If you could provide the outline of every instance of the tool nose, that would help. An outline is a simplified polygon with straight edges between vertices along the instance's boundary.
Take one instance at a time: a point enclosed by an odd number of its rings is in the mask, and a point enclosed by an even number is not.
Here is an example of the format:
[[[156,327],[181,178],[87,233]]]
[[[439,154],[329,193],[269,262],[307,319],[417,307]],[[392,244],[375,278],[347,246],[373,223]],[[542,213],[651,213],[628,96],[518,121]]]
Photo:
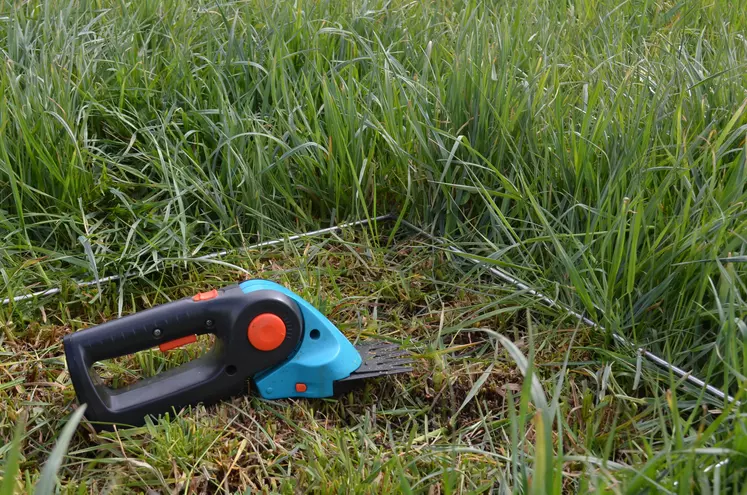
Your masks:
[[[263,351],[270,351],[279,347],[285,339],[287,330],[284,321],[278,316],[272,313],[264,313],[255,317],[248,326],[247,335],[249,342],[257,349]]]

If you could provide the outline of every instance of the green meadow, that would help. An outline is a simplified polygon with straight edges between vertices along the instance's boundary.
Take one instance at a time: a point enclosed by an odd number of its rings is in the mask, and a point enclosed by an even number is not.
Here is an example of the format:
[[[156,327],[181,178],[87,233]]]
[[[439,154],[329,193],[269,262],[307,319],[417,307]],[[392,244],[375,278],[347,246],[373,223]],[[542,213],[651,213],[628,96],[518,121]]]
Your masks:
[[[747,7],[727,0],[515,0],[213,1],[0,1],[0,297],[12,299],[0,307],[0,495],[19,493],[588,493],[744,493],[747,486],[747,94]],[[81,416],[64,357],[61,336],[175,299],[251,278],[274,279],[313,303],[353,342],[384,338],[408,349],[415,361],[414,372],[370,381],[361,389],[333,399],[265,401],[255,393],[149,420],[145,426],[98,433]],[[100,364],[100,373],[114,385],[130,383],[186,362],[211,345],[203,340],[175,352],[146,351]],[[705,381],[734,400],[719,397],[644,359],[640,345]],[[293,234],[388,214],[393,219],[292,240]],[[594,327],[538,300],[531,291],[543,293],[602,326]],[[491,275],[490,267],[509,273],[532,290],[519,289]],[[55,287],[61,292],[12,301],[16,297]],[[635,344],[620,346],[613,333]],[[470,254],[458,256],[445,241]]]

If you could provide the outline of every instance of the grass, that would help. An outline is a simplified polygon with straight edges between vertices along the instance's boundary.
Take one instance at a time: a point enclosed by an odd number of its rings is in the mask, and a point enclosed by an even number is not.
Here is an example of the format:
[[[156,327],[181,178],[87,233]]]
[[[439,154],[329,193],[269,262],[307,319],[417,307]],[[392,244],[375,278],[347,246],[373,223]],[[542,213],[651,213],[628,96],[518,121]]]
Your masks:
[[[451,268],[443,255],[433,255],[422,242],[402,243],[397,253],[348,240],[300,246],[312,253],[302,258],[294,248],[230,260],[254,276],[275,280],[293,287],[318,305],[352,341],[380,336],[400,342],[419,358],[414,374],[369,383],[364,390],[333,400],[267,402],[250,395],[213,407],[186,411],[173,421],[150,422],[145,427],[95,435],[83,427],[60,475],[67,490],[101,490],[114,479],[121,488],[182,490],[248,487],[293,492],[293,485],[338,492],[351,485],[364,492],[372,481],[379,491],[398,491],[407,486],[418,492],[436,485],[443,491],[478,492],[486,490],[496,478],[519,488],[535,475],[525,459],[537,449],[551,447],[538,438],[536,423],[541,416],[514,360],[531,352],[535,372],[549,390],[559,390],[558,418],[570,432],[571,451],[579,460],[565,470],[575,477],[590,469],[603,486],[607,475],[592,464],[607,443],[615,408],[620,416],[633,420],[635,399],[596,402],[615,386],[599,379],[594,369],[605,365],[593,347],[601,345],[601,336],[562,323],[523,295]],[[95,311],[86,303],[94,294],[82,291],[44,308],[50,319],[27,335],[49,339],[39,346],[26,343],[23,335],[7,348],[13,356],[2,363],[14,376],[28,371],[26,363],[43,362],[34,381],[22,380],[10,389],[9,399],[32,410],[27,423],[35,425],[24,441],[24,470],[33,474],[45,459],[44,446],[52,443],[75,398],[54,336],[69,330],[52,323],[62,307],[70,308],[70,325],[84,325],[116,316],[115,291],[101,298],[112,301],[107,309]],[[247,274],[219,267],[167,272],[168,280],[143,285],[138,292],[146,307],[220,282],[242,280]],[[177,366],[193,352],[194,348],[167,354],[149,350],[116,363],[106,363],[108,372],[150,376],[156,368]],[[616,428],[620,441],[638,431],[637,421]],[[620,458],[634,466],[636,453]],[[562,483],[563,476],[552,476],[552,459],[549,479]],[[142,304],[123,307],[127,314]]]
[[[443,236],[627,337],[744,401],[747,360],[746,245],[747,11],[725,0],[456,1],[184,2],[0,2],[0,264],[5,298],[61,284],[61,295],[2,307],[1,345],[0,455],[6,465],[17,418],[28,415],[19,458],[19,487],[34,485],[70,410],[73,397],[59,343],[61,334],[244,274],[229,266],[194,262],[198,256],[348,219],[393,213]],[[283,251],[227,259],[231,264],[276,278],[318,303],[350,336],[367,333],[393,336],[423,355],[423,369],[411,377],[375,384],[365,395],[337,403],[271,405],[249,398],[114,437],[87,437],[80,426],[59,473],[65,490],[102,491],[112,475],[128,487],[197,486],[214,491],[252,486],[281,491],[303,485],[332,492],[346,483],[378,491],[471,492],[493,483],[508,491],[732,491],[744,486],[745,427],[740,405],[724,403],[645,365],[636,354],[499,285],[478,269],[463,271],[442,267],[443,253],[408,239],[391,245],[382,227],[359,238],[286,245]],[[120,285],[75,289],[70,281],[130,273]],[[397,290],[381,311],[372,309],[386,276]],[[125,366],[135,374],[153,372],[154,358],[139,356]],[[341,275],[325,256],[341,256]],[[403,248],[403,266],[389,259]]]

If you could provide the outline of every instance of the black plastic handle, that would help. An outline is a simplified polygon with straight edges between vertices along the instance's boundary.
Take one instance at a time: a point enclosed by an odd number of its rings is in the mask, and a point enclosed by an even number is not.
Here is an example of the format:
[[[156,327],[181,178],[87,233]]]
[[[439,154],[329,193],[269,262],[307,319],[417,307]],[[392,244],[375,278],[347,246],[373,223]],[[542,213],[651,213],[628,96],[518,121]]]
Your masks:
[[[303,319],[300,309],[291,298],[277,291],[263,290],[244,294],[237,284],[217,291],[217,296],[203,300],[187,298],[165,304],[65,336],[63,340],[68,367],[79,402],[87,404],[86,417],[101,430],[115,424],[135,426],[143,423],[145,416],[177,411],[183,407],[200,403],[207,405],[246,391],[249,378],[286,360],[297,348],[303,332]],[[216,344],[210,352],[188,363],[120,389],[113,389],[105,385],[91,368],[96,362],[130,354],[190,335],[215,334]],[[286,325],[286,338],[275,350],[263,351],[252,346],[247,337],[248,325],[257,315],[269,312],[280,317]]]

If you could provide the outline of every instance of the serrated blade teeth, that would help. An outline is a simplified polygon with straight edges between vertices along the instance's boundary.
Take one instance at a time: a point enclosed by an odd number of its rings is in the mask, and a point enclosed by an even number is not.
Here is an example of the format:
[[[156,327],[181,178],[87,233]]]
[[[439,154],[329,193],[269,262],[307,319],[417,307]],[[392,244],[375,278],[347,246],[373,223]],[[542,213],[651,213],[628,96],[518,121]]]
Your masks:
[[[406,350],[393,343],[376,341],[378,342],[368,342],[355,346],[361,356],[362,360],[360,367],[349,376],[341,381],[357,380],[401,373],[411,372],[414,369],[410,366],[413,362]]]

